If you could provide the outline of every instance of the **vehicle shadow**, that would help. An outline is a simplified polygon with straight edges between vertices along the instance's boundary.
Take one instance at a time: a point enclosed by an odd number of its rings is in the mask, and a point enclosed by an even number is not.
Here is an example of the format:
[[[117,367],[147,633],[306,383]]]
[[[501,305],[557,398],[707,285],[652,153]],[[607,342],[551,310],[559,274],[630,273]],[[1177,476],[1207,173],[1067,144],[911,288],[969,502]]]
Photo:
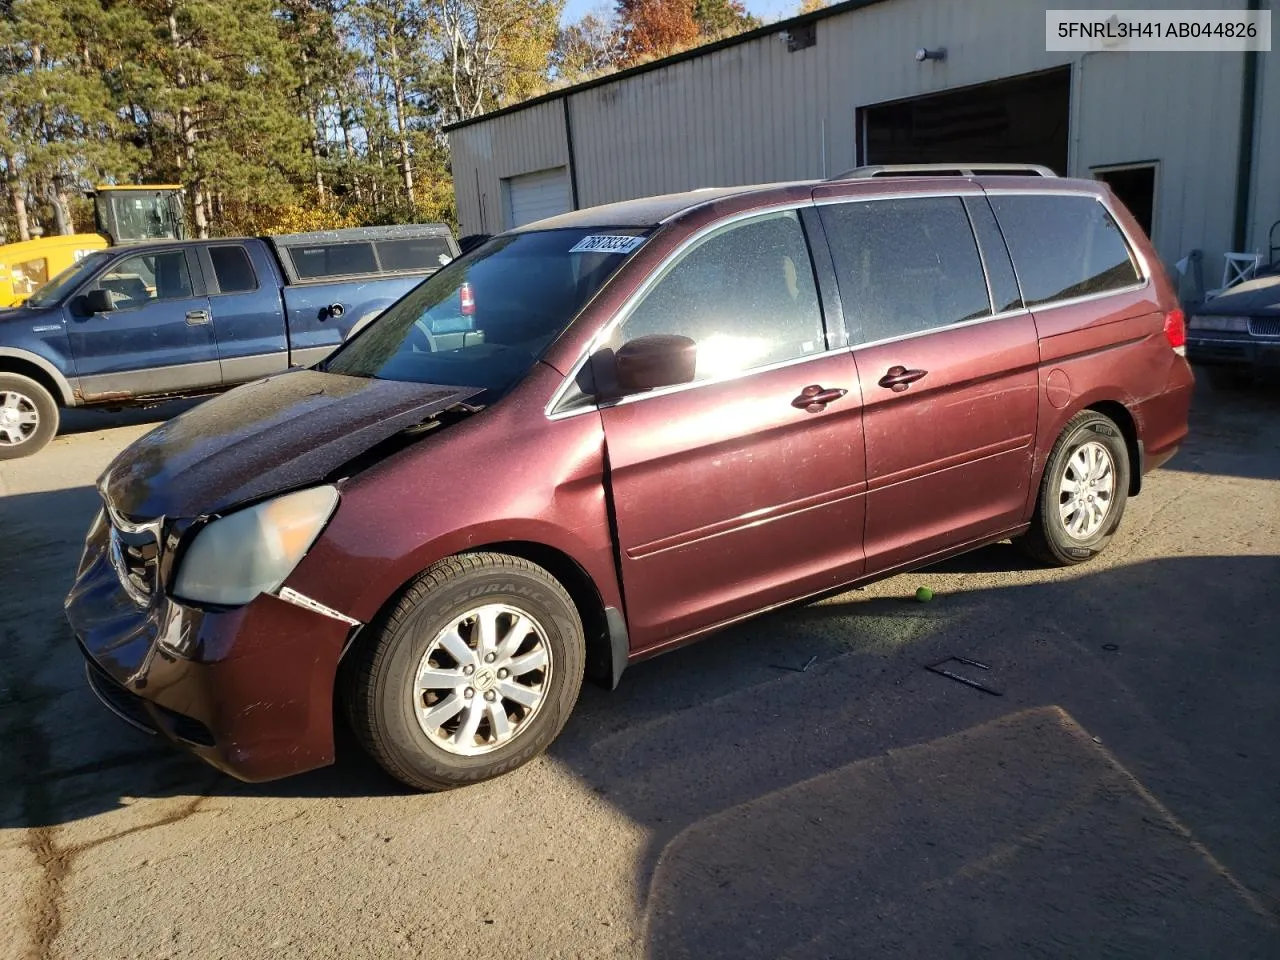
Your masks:
[[[1165,465],[1165,470],[1260,479],[1279,479],[1277,454],[1280,450],[1280,376],[1258,377],[1252,382],[1234,386],[1216,386],[1211,384],[1206,369],[1197,367],[1197,382],[1189,419],[1189,434],[1178,454]]]
[[[647,953],[653,958],[913,956],[1210,956],[1225,941],[1241,956],[1276,955],[1280,880],[1273,869],[1280,847],[1268,784],[1280,782],[1277,634],[1280,623],[1272,605],[1252,598],[1280,575],[1280,558],[1212,556],[1157,559],[1037,582],[942,594],[931,605],[851,595],[761,620],[670,658],[636,666],[613,701],[591,695],[553,755],[649,831],[652,838],[636,874]],[[772,671],[786,637],[792,663],[809,669]],[[955,656],[941,668],[986,687],[986,691],[925,668]]]
[[[175,399],[144,407],[128,407],[116,409],[100,408],[79,408],[65,409],[61,413],[58,435],[70,435],[112,429],[120,427],[160,423],[191,409],[210,397]]]
[[[962,564],[935,575],[939,595],[927,605],[860,591],[748,622],[682,651],[632,666],[612,695],[588,686],[566,730],[540,766],[561,770],[642,828],[648,840],[635,866],[635,913],[652,958],[975,954],[1205,956],[1229,941],[1233,957],[1276,955],[1280,849],[1273,785],[1280,782],[1279,618],[1275,612],[1280,556],[1179,556],[969,588]],[[0,553],[0,582],[19,586],[0,595],[0,828],[52,827],[120,808],[130,798],[250,797],[320,799],[408,794],[342,738],[337,766],[272,784],[242,785],[114,721],[84,687],[79,657],[59,606],[96,500],[83,488],[0,499],[0,529],[9,548]],[[1001,544],[973,555],[971,571],[1007,570],[1013,549]],[[502,800],[515,779],[504,778],[469,790],[473,801]],[[924,668],[955,656],[943,669],[986,686],[991,693]],[[413,804],[459,803],[452,793]]]

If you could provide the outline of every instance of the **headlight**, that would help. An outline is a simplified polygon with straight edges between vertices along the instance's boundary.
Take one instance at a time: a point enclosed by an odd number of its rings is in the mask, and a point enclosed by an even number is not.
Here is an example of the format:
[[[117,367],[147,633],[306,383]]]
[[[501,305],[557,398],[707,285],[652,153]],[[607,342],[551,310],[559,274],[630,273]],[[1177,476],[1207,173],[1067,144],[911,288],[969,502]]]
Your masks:
[[[1247,333],[1249,326],[1249,318],[1245,316],[1193,315],[1190,319],[1189,327],[1193,329],[1242,333]]]
[[[339,497],[335,487],[325,486],[284,495],[217,519],[199,531],[182,558],[173,588],[174,594],[181,599],[221,605],[239,605],[247,603],[259,595],[276,590],[290,574],[313,544],[336,507]]]

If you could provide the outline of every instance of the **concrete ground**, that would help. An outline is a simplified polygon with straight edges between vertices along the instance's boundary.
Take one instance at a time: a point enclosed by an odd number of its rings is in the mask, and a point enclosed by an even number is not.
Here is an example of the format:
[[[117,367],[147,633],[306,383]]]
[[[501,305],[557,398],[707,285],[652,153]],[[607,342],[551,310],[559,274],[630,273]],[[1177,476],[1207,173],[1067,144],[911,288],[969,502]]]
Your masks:
[[[1280,389],[1199,394],[1189,444],[1129,507],[1121,532],[1101,561],[1070,571],[1031,570],[1008,545],[758,621],[629,670],[613,695],[589,687],[562,737],[545,757],[498,781],[446,795],[410,795],[346,745],[337,767],[265,786],[241,785],[120,724],[88,692],[60,606],[95,504],[92,482],[116,450],[148,429],[147,415],[81,416],[39,457],[0,466],[0,957],[26,958],[717,957],[1278,957],[1280,946]],[[945,656],[969,657],[990,669],[951,665],[1000,693],[991,694],[922,669]],[[932,604],[910,600],[918,583],[937,591]]]

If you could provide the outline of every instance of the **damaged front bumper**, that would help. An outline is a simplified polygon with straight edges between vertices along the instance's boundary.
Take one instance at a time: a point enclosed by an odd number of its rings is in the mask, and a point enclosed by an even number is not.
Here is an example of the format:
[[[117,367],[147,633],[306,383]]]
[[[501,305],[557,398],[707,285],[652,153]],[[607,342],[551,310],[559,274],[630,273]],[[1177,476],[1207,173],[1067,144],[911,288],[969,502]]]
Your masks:
[[[127,722],[177,743],[226,773],[245,781],[270,780],[327,765],[334,760],[332,696],[338,661],[359,624],[293,591],[282,590],[278,596],[262,595],[244,607],[208,611],[173,600],[165,588],[178,534],[165,532],[163,522],[135,523],[104,511],[94,522],[65,609],[84,656],[89,684],[105,705]]]

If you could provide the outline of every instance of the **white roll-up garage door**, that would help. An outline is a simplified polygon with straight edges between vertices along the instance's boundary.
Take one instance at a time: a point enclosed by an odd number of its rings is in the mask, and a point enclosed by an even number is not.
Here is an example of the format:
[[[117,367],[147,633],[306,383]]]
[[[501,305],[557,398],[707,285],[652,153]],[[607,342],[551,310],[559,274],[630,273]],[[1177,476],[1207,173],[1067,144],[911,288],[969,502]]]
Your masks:
[[[509,227],[515,227],[570,211],[572,207],[567,173],[564,166],[509,178],[505,181]]]

